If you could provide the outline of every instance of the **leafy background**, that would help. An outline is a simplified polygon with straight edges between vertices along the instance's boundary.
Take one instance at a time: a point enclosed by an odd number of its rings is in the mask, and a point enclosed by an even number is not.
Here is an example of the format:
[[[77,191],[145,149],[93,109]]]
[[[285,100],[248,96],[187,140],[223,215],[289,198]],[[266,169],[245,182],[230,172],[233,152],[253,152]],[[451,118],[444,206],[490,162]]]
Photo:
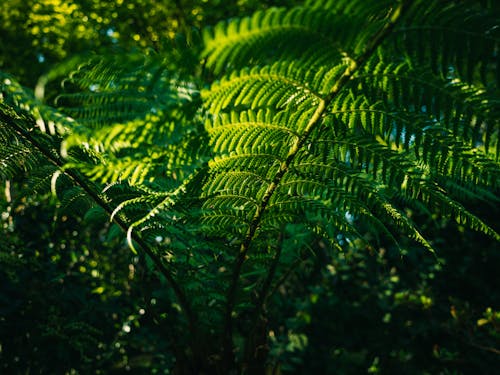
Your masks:
[[[321,241],[312,246],[313,257],[299,256],[295,274],[275,292],[269,313],[270,353],[277,370],[283,373],[416,373],[465,374],[492,373],[499,363],[500,307],[497,242],[447,220],[431,220],[416,210],[412,216],[439,250],[436,258],[404,237],[398,238],[402,251],[381,235],[377,247],[367,247],[364,242],[341,242],[342,252],[329,252]],[[2,239],[0,246],[0,369],[6,373],[167,373],[176,372],[184,354],[179,339],[183,329],[177,325],[179,311],[163,278],[154,272],[152,264],[131,252],[115,225],[109,224],[102,212],[95,211],[85,216],[73,213],[69,201],[55,199],[50,194],[26,191],[26,180],[21,176],[8,182],[0,204],[2,215]],[[163,51],[163,43],[181,31],[190,38],[196,38],[196,28],[274,5],[295,5],[292,1],[261,2],[257,1],[116,1],[115,5],[98,1],[7,1],[0,5],[0,68],[16,77],[25,86],[35,88],[39,77],[68,58],[91,51],[122,50],[131,52]],[[498,208],[479,204],[474,210],[498,229]],[[363,234],[368,238],[373,235],[367,227]]]

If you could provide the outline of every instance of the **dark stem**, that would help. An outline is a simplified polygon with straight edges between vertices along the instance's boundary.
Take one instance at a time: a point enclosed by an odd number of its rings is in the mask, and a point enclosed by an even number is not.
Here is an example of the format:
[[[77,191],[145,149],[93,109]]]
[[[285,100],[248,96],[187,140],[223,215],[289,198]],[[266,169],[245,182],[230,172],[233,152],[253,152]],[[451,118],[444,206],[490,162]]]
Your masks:
[[[97,187],[89,181],[83,178],[77,171],[64,168],[64,162],[54,150],[50,150],[40,142],[28,131],[18,124],[11,118],[0,112],[0,119],[5,122],[19,135],[38,150],[47,160],[58,168],[77,185],[84,190],[87,195],[111,217],[113,210],[99,193]],[[163,275],[172,288],[187,318],[189,327],[194,339],[196,332],[195,324],[196,320],[186,297],[183,291],[170,272],[163,263],[158,255],[157,256],[138,232],[132,232],[132,239],[139,245],[139,249],[151,259],[159,272]],[[113,220],[126,234],[129,226],[119,215],[114,215]]]
[[[321,120],[329,105],[347,85],[355,74],[368,60],[384,40],[391,32],[394,28],[396,24],[410,4],[411,0],[407,0],[401,2],[389,15],[387,21],[381,29],[373,35],[360,55],[351,59],[349,64],[329,93],[324,99],[320,101],[316,110],[306,126],[302,135],[292,146],[285,160],[280,166],[274,178],[264,194],[259,207],[258,207],[250,224],[246,235],[240,247],[240,251],[236,258],[230,285],[228,290],[227,301],[224,318],[224,337],[223,341],[224,349],[224,362],[225,366],[230,366],[234,364],[234,358],[232,338],[233,334],[233,327],[232,316],[236,300],[236,293],[239,279],[242,267],[268,204],[270,200],[296,156],[316,126]]]
[[[262,311],[269,296],[269,291],[273,280],[275,276],[282,252],[284,239],[284,227],[279,235],[278,239],[277,250],[266,278],[258,295],[258,300],[256,306],[256,315],[260,315]]]
[[[264,346],[267,341],[267,336],[259,337],[258,333],[266,335],[266,332],[258,332],[259,325],[265,324],[265,317],[263,314],[271,285],[276,273],[277,268],[279,264],[283,248],[284,234],[284,229],[283,227],[279,234],[276,253],[272,260],[269,270],[260,290],[257,295],[257,300],[253,314],[253,321],[251,324],[249,333],[246,341],[246,345],[244,357],[244,364],[248,364],[251,368],[253,360],[252,357],[255,358],[257,349],[258,351],[260,346]],[[251,369],[249,373],[252,373]]]
[[[289,268],[278,280],[275,284],[271,291],[268,294],[268,298],[272,297],[277,291],[280,286],[284,284],[289,277],[293,274],[293,271],[297,269],[302,262],[304,262],[304,259],[297,259]]]

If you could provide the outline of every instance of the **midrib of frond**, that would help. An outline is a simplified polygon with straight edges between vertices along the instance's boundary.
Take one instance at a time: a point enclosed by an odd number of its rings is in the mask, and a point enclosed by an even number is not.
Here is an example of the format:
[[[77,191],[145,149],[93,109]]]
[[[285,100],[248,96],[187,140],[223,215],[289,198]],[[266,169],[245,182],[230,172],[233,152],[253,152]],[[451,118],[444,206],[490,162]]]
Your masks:
[[[244,239],[240,247],[239,253],[236,259],[231,282],[228,292],[228,297],[225,314],[225,328],[224,351],[231,359],[232,343],[232,313],[236,295],[236,291],[241,269],[261,221],[271,198],[280,184],[283,177],[290,167],[293,161],[309,137],[314,128],[317,126],[329,105],[349,82],[353,76],[371,57],[378,47],[394,28],[397,22],[405,11],[410,5],[411,1],[403,0],[392,12],[389,16],[387,21],[381,28],[369,41],[365,49],[355,58],[351,59],[344,72],[338,79],[326,97],[320,100],[316,109],[303,131],[302,136],[294,141],[286,158],[281,164],[273,180],[266,189],[260,204],[255,213],[250,223]]]
[[[44,145],[37,136],[36,133],[26,130],[26,127],[17,122],[21,120],[27,121],[29,120],[20,118],[13,110],[10,116],[0,111],[0,122],[4,122],[16,134],[34,149],[41,153],[48,162],[69,177],[77,186],[81,188],[92,201],[103,209],[124,232],[139,245],[140,248],[152,261],[165,278],[172,288],[179,301],[179,303],[187,316],[191,333],[194,334],[195,330],[194,326],[196,320],[189,301],[186,296],[183,289],[176,281],[171,270],[166,267],[162,260],[139,234],[128,233],[130,227],[126,221],[116,215],[109,204],[108,200],[93,183],[86,179],[82,178],[80,174],[75,170],[67,167],[66,163],[62,160],[56,151]],[[34,124],[29,124],[29,128],[34,128]]]
[[[288,170],[292,162],[304,143],[305,143],[313,128],[318,123],[325,111],[326,107],[326,103],[324,100],[320,100],[317,108],[305,128],[303,134],[300,138],[295,139],[286,158],[281,164],[272,182],[268,186],[262,198],[261,203],[257,209],[251,222],[249,229],[241,246],[240,253],[246,255],[249,249],[252,240],[258,227],[264,212],[272,196],[276,190],[285,174]]]
[[[243,259],[248,251],[251,243],[267,205],[271,197],[279,186],[280,182],[298,153],[309,137],[314,128],[320,121],[328,106],[348,83],[356,72],[365,64],[385,38],[392,30],[403,12],[409,5],[410,1],[404,1],[395,8],[387,22],[372,39],[363,52],[356,58],[351,59],[349,64],[344,72],[338,79],[327,96],[324,98],[319,97],[319,102],[315,111],[304,129],[301,137],[295,139],[286,158],[281,164],[273,180],[267,188],[264,194],[259,207],[256,211],[244,240],[241,245],[240,250],[240,255],[244,254]]]

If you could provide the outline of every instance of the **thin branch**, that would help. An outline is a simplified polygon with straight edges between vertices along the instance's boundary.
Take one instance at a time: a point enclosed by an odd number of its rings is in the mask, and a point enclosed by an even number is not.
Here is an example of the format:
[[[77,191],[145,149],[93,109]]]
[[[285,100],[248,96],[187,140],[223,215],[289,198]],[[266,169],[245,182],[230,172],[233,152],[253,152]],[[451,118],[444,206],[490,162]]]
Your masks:
[[[474,342],[470,342],[470,345],[482,350],[487,351],[493,353],[497,355],[500,355],[500,350],[493,347],[485,346],[478,344]]]
[[[228,368],[234,360],[234,354],[232,351],[232,342],[233,330],[232,315],[236,300],[236,293],[239,279],[243,264],[247,257],[248,252],[258,229],[269,202],[299,151],[308,139],[314,128],[319,124],[329,105],[338,95],[350,81],[355,73],[365,64],[384,40],[391,32],[394,28],[397,22],[405,12],[409,6],[411,1],[405,0],[395,7],[384,26],[370,39],[365,48],[358,57],[350,59],[349,65],[333,87],[328,95],[322,100],[320,100],[318,106],[305,128],[301,137],[297,139],[291,147],[286,159],[282,162],[272,182],[268,186],[250,224],[244,240],[241,245],[239,253],[235,261],[231,282],[228,290],[227,303],[224,318],[224,358],[225,364]]]
[[[289,268],[277,281],[272,289],[268,294],[268,298],[271,298],[278,290],[280,286],[284,284],[287,280],[299,266],[302,263],[306,261],[303,259],[297,259]]]
[[[61,170],[77,185],[84,190],[87,195],[111,217],[113,210],[102,196],[97,192],[98,190],[91,182],[83,178],[77,171],[64,168],[64,162],[54,150],[49,150],[30,133],[11,118],[0,112],[0,119],[6,123],[19,135],[35,148],[51,163]],[[172,288],[182,308],[186,315],[191,333],[196,333],[195,324],[196,320],[186,297],[183,291],[170,272],[163,263],[158,255],[156,255],[139,233],[135,232],[132,235],[133,239],[139,246],[140,250],[148,256],[153,262],[158,270],[165,278]],[[117,215],[114,215],[113,220],[126,234],[129,227],[127,223]]]
[[[258,295],[258,300],[256,306],[256,314],[259,316],[263,308],[269,295],[269,290],[276,273],[277,268],[280,260],[283,248],[284,237],[283,230],[279,233],[278,241],[277,250],[266,278]]]
[[[283,227],[279,234],[277,248],[276,253],[272,260],[271,265],[268,272],[260,291],[258,294],[258,299],[256,303],[253,315],[254,318],[247,339],[246,344],[247,346],[245,350],[245,359],[248,363],[252,354],[252,342],[260,320],[262,312],[264,309],[265,304],[269,295],[269,290],[276,273],[277,268],[281,257],[283,246],[284,238]]]

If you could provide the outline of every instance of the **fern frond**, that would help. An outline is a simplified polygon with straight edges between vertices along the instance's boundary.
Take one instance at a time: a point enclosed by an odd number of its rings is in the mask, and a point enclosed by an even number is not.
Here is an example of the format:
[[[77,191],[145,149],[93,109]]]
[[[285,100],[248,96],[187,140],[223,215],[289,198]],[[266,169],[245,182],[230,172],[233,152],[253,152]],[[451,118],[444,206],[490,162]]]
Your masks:
[[[388,107],[392,109],[404,107],[413,113],[419,113],[429,120],[447,127],[455,137],[459,137],[465,141],[469,141],[472,146],[483,144],[487,153],[492,141],[495,142],[494,134],[498,133],[500,126],[499,122],[500,108],[495,92],[463,82],[456,78],[440,78],[429,73],[429,69],[413,68],[407,62],[399,64],[387,64],[382,61],[374,61],[366,69],[366,73],[357,76],[356,80],[359,81],[359,88],[364,95],[368,94],[373,100],[383,100]]]
[[[95,203],[92,200],[88,195],[82,188],[76,186],[65,190],[61,198],[61,212],[64,213],[78,214],[83,217],[89,209],[93,207]]]
[[[32,91],[25,88],[17,82],[14,78],[7,74],[0,71],[0,100],[4,105],[16,110],[16,112],[22,112],[29,115],[34,118],[36,127],[40,129],[43,133],[47,133],[51,135],[60,135],[65,134],[71,129],[74,124],[73,119],[50,106],[45,104],[34,95]]]
[[[51,163],[45,159],[45,155],[42,155],[38,149],[29,144],[26,135],[35,132],[35,120],[24,113],[18,113],[12,108],[0,102],[0,177],[3,179],[9,179],[23,172],[31,172],[36,169],[44,168]],[[55,144],[47,137],[41,134],[39,142],[47,147],[47,153],[56,154],[54,148]],[[49,169],[53,170],[53,166]]]
[[[58,110],[52,109],[5,76],[1,76],[0,130],[2,177],[33,167],[39,160],[29,147],[33,143],[55,167],[36,184],[56,186],[64,208],[88,210],[98,206],[122,228],[133,251],[140,244],[169,282],[189,317],[194,338],[198,332],[183,289],[192,294],[192,303],[214,306],[210,314],[200,317],[224,326],[224,355],[233,360],[232,330],[234,317],[254,305],[259,313],[263,308],[275,275],[287,276],[296,261],[317,248],[342,249],[349,240],[362,237],[367,229],[397,243],[397,236],[404,234],[432,252],[434,245],[412,219],[410,209],[417,208],[420,213],[448,217],[500,241],[496,228],[474,214],[473,204],[480,199],[497,207],[500,172],[499,21],[500,7],[491,1],[389,0],[308,0],[303,7],[264,10],[246,18],[229,20],[204,31],[198,67],[184,68],[175,52],[163,57],[152,53],[89,59],[75,68],[63,84],[63,91],[57,100]],[[250,293],[257,289],[261,292],[255,304]],[[70,181],[58,179],[64,173]]]
[[[332,46],[339,46],[343,29],[341,25],[333,22],[330,14],[310,8],[302,8],[298,7],[290,10],[273,8],[265,11],[257,12],[251,17],[219,23],[213,28],[204,30],[203,37],[205,44],[204,55],[207,59],[207,66],[214,69],[216,75],[226,69],[234,70],[242,67],[267,62],[275,56],[278,49],[282,57],[287,56],[295,58],[304,55],[304,46],[308,46],[307,52],[320,51],[316,55],[322,63],[339,59],[341,49],[332,48]]]
[[[320,98],[319,93],[314,92],[301,80],[290,75],[289,65],[285,64],[276,64],[261,68],[257,67],[234,73],[230,76],[213,85],[211,89],[205,95],[205,102],[212,113],[216,114],[228,107],[240,106],[253,109],[264,108],[274,108],[277,110],[290,106],[299,108],[311,108],[317,103]],[[300,70],[295,73],[302,73],[307,74],[307,70]]]
[[[201,158],[205,147],[203,138],[199,136],[200,121],[194,120],[199,103],[199,95],[193,80],[185,79],[170,69],[170,62],[159,56],[145,56],[132,54],[104,59],[94,59],[82,65],[65,82],[66,92],[59,96],[58,103],[64,111],[72,114],[78,121],[78,127],[74,127],[73,133],[66,138],[62,146],[63,155],[67,153],[73,148],[84,145],[85,149],[92,157],[89,162],[80,161],[70,166],[78,168],[91,178],[104,184],[127,179],[137,185],[145,181],[152,183],[156,180],[180,179],[186,177],[195,167],[203,162]]]
[[[498,20],[500,16],[500,9],[490,4],[486,6],[479,1],[465,1],[444,4],[440,1],[421,1],[415,2],[407,19],[407,23],[402,23],[396,32],[397,49],[409,55],[416,64],[423,62],[432,66],[434,72],[444,77],[458,78],[468,82],[480,82],[487,87],[498,87],[500,83],[499,57],[497,51],[500,40],[500,32],[498,28]],[[400,47],[404,43],[405,47]]]
[[[28,147],[24,145],[3,145],[0,151],[0,173],[3,179],[7,179],[12,177],[21,171],[31,170],[36,165],[37,159],[37,155]]]

